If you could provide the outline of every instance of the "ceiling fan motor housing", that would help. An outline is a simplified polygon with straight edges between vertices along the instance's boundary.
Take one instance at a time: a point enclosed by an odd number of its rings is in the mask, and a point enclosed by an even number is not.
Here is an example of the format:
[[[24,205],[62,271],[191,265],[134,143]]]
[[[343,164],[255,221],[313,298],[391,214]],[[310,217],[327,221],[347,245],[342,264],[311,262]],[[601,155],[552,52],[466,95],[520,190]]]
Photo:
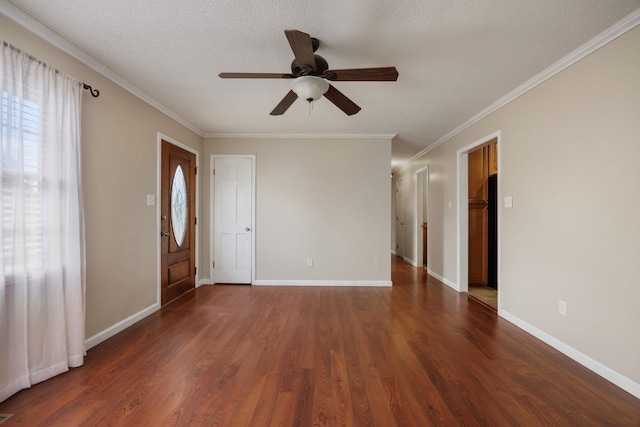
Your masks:
[[[327,61],[322,57],[320,55],[314,54],[316,65],[315,69],[308,65],[304,64],[299,64],[295,58],[292,62],[291,65],[292,74],[297,77],[300,76],[310,75],[319,76],[323,75],[329,68]]]

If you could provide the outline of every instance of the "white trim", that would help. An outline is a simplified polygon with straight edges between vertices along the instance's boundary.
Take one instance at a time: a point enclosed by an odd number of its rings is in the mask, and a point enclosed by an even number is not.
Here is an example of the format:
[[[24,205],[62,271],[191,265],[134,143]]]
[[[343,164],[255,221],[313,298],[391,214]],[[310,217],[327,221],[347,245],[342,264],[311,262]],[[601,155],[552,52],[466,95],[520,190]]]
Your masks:
[[[419,152],[407,160],[402,162],[396,170],[401,171],[409,167],[411,161],[417,159],[489,115],[546,81],[627,32],[640,25],[640,7],[633,12],[564,57],[560,60],[536,75],[512,91],[508,93],[490,105]]]
[[[418,266],[417,261],[411,259],[405,256],[402,257],[404,261],[417,268]]]
[[[217,138],[240,139],[391,139],[395,138],[398,134],[316,134],[289,134],[269,133],[263,134],[241,133],[206,133],[203,138]]]
[[[172,138],[158,131],[157,136],[157,156],[156,209],[156,219],[157,263],[156,267],[157,281],[157,304],[161,304],[161,234],[161,190],[162,166],[162,139],[195,155],[195,161],[198,173],[202,173],[199,164],[199,151]],[[197,288],[199,285],[199,244],[199,226],[196,220],[195,231],[195,258],[194,265],[196,268],[195,283]],[[199,184],[200,180],[196,174],[195,205],[196,218],[199,212],[200,196]]]
[[[427,274],[431,276],[444,284],[448,286],[457,292],[459,292],[458,287],[456,283],[451,281],[436,273],[431,270],[427,270]]]
[[[206,278],[204,279],[200,279],[197,283],[196,287],[199,287],[205,285],[209,285],[211,284],[211,280]]]
[[[210,183],[210,233],[212,238],[210,240],[210,257],[209,261],[210,277],[210,284],[215,284],[215,270],[213,266],[215,259],[215,186],[214,170],[216,158],[247,158],[251,159],[252,180],[251,209],[251,251],[252,255],[251,278],[251,284],[255,284],[256,280],[256,232],[255,228],[256,222],[256,203],[257,199],[256,192],[256,185],[257,181],[256,170],[257,156],[254,154],[210,154],[210,161],[209,175]]]
[[[260,286],[300,286],[305,287],[310,286],[333,287],[388,287],[392,286],[392,281],[354,281],[332,280],[256,280],[253,285]]]
[[[156,303],[152,305],[100,332],[85,340],[85,348],[88,350],[120,332],[160,309],[160,304]]]
[[[21,10],[7,2],[0,2],[0,12],[30,31],[97,72],[115,83],[124,89],[201,137],[203,136],[204,132],[165,106],[157,100],[137,87],[126,79],[79,48]]]
[[[501,172],[503,167],[502,158],[503,160],[503,144],[501,138],[501,132],[497,131],[497,168],[498,172],[497,183],[497,192],[496,196],[497,200],[497,225],[496,223],[498,236],[497,243],[497,308],[499,311],[502,307],[504,283],[502,277],[502,244],[504,237],[502,224],[503,220],[503,199],[502,178],[504,174]]]
[[[469,146],[457,151],[457,199],[456,203],[457,215],[457,221],[456,225],[457,229],[457,240],[456,244],[457,250],[456,254],[457,260],[457,285],[456,290],[459,292],[468,292],[468,156]]]
[[[636,397],[640,399],[640,385],[629,378],[612,369],[552,336],[525,321],[502,309],[498,309],[498,313],[501,317],[547,344],[564,354],[585,367],[626,391]]]

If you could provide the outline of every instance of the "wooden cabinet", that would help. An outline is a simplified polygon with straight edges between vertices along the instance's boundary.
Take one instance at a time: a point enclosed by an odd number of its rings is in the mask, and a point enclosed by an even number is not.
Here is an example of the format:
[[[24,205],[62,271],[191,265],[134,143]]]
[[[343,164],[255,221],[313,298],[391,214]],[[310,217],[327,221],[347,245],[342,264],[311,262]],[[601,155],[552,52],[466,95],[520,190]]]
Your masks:
[[[488,175],[490,176],[494,175],[498,173],[498,160],[497,143],[493,141],[488,147],[488,164],[489,168]]]
[[[489,251],[494,251],[490,242],[493,238],[489,234],[490,210],[493,212],[497,205],[490,209],[489,200],[489,177],[498,174],[497,140],[493,140],[491,143],[468,153],[468,237],[468,285],[485,286],[489,285],[489,272],[491,255]],[[495,199],[491,203],[496,204]]]
[[[469,190],[468,209],[468,233],[469,237],[468,248],[468,284],[486,286],[488,282],[488,193],[489,159],[489,150],[488,145],[468,153],[468,186]]]

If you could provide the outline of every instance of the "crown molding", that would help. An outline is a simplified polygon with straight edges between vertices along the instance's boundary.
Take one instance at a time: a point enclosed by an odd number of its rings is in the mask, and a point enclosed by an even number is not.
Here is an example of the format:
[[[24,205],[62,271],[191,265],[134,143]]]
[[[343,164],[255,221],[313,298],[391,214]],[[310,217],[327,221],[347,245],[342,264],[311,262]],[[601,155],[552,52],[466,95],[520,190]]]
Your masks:
[[[551,66],[539,73],[529,80],[493,103],[468,120],[410,158],[396,168],[400,171],[406,169],[412,161],[420,157],[491,114],[546,81],[627,32],[640,25],[640,7],[619,21],[611,27],[590,40]]]
[[[219,139],[223,138],[230,139],[391,139],[395,138],[398,134],[285,134],[273,133],[257,134],[248,133],[244,134],[234,133],[209,133],[204,134],[204,138],[212,138]]]
[[[23,27],[97,72],[126,90],[201,137],[204,135],[203,131],[198,128],[121,76],[58,34],[30,16],[18,8],[4,1],[0,1],[0,12]]]

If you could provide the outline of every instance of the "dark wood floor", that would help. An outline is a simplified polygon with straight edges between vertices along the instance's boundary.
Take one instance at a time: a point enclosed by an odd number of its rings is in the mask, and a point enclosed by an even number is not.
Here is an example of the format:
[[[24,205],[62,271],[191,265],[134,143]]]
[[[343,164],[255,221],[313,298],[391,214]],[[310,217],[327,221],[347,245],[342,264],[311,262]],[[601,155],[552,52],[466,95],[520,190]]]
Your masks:
[[[246,426],[428,426],[432,425],[531,426],[640,426],[640,400],[636,399],[502,319],[484,305],[455,292],[395,257],[393,261],[393,288],[319,288],[227,286],[202,287],[89,351],[84,366],[18,393],[0,405],[0,412],[16,414],[1,427],[49,425],[72,426],[206,426],[211,425]]]

